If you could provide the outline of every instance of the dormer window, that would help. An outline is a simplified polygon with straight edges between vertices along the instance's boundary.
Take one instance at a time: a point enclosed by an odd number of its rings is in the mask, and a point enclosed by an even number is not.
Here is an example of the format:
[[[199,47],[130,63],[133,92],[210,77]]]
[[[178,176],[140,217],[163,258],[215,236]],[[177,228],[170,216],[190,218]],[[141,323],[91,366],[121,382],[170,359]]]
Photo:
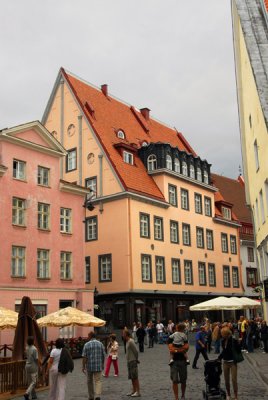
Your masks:
[[[180,162],[178,158],[175,158],[174,163],[174,168],[175,172],[180,173]]]
[[[228,219],[226,220],[231,220],[231,209],[226,207],[223,207],[222,205],[222,212],[223,218]]]
[[[194,179],[195,179],[195,169],[193,164],[190,164],[190,177]]]
[[[156,169],[157,169],[157,162],[156,155],[152,154],[148,157],[147,162],[147,167],[148,171],[152,171]]]
[[[197,180],[201,182],[202,182],[202,174],[201,169],[199,166],[197,169]]]
[[[205,169],[204,172],[204,183],[207,184],[209,183],[208,178],[208,173]]]
[[[125,134],[123,130],[118,130],[117,133],[117,137],[121,139],[125,139]]]
[[[170,170],[172,170],[172,159],[170,155],[167,155],[166,158],[166,168]]]
[[[132,153],[125,151],[123,151],[123,161],[126,163],[133,165],[134,161],[133,163],[134,158]]]
[[[186,161],[183,161],[182,164],[182,173],[184,176],[188,176],[188,169]]]

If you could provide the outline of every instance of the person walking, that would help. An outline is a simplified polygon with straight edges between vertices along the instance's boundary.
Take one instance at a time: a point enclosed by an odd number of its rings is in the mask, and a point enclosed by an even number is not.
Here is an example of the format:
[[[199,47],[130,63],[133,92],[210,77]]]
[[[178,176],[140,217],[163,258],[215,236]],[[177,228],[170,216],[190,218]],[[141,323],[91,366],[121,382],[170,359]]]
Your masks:
[[[148,346],[149,348],[153,348],[155,339],[157,335],[157,331],[154,323],[151,322],[148,330],[149,342],[149,346]]]
[[[174,347],[173,361],[170,365],[170,377],[172,381],[173,385],[173,389],[175,400],[179,400],[178,393],[179,389],[178,388],[179,382],[181,385],[181,400],[185,400],[185,396],[187,376],[187,368],[186,355],[189,348],[189,343],[184,343],[182,347],[178,348]],[[171,352],[171,345],[173,341],[173,338],[169,337],[168,342],[168,347]]]
[[[127,344],[126,347],[126,355],[128,371],[128,377],[132,382],[132,388],[131,392],[128,393],[127,396],[134,397],[140,397],[140,388],[138,376],[138,366],[139,362],[138,357],[138,352],[134,341],[131,337],[130,332],[126,331],[128,332],[125,332],[125,336]]]
[[[68,350],[64,346],[64,339],[58,338],[55,343],[56,348],[53,348],[50,354],[47,370],[47,375],[49,372],[49,377],[50,387],[49,391],[48,400],[64,400],[65,398],[66,387],[67,379],[67,373],[73,369],[73,365],[69,360],[71,356]],[[65,349],[67,353],[65,357],[65,362],[62,358],[62,353]],[[60,362],[64,368],[67,367],[67,370],[62,371],[60,367]]]
[[[218,322],[217,321],[214,325],[212,332],[212,338],[214,345],[214,352],[215,354],[219,354],[220,352],[220,342],[221,338],[220,327],[220,323]]]
[[[164,326],[159,319],[157,322],[156,328],[157,330],[157,343],[162,344],[164,343],[163,340]]]
[[[143,327],[142,323],[138,323],[136,334],[138,343],[139,345],[139,350],[140,352],[144,352],[144,339],[146,335],[145,329]]]
[[[124,347],[124,351],[126,354],[126,343],[125,336],[125,332],[128,331],[128,328],[125,326],[122,331],[122,339]]]
[[[25,369],[27,382],[28,386],[24,395],[24,399],[37,399],[35,388],[37,383],[38,371],[38,353],[37,349],[34,345],[34,339],[31,335],[27,339],[26,356],[26,360]]]
[[[261,323],[261,324],[260,330],[261,340],[263,343],[264,348],[263,349],[263,353],[268,353],[268,328],[267,324],[265,320],[264,319]]]
[[[192,368],[194,369],[198,369],[197,364],[197,362],[201,353],[205,360],[208,360],[207,352],[206,347],[206,325],[205,327],[204,325],[200,327],[200,331],[196,333],[195,344],[196,353],[193,362]]]
[[[235,353],[241,354],[240,346],[237,340],[232,337],[232,332],[228,327],[224,327],[221,331],[222,341],[222,351],[219,356],[219,360],[223,360],[223,368],[225,383],[227,394],[226,400],[231,400],[230,387],[230,373],[232,377],[232,383],[234,392],[235,400],[238,400],[238,395],[237,372],[237,362]]]
[[[117,377],[118,377],[119,372],[118,371],[118,353],[119,345],[117,341],[116,340],[116,335],[111,333],[107,347],[107,352],[108,356],[106,362],[105,374],[104,372],[103,376],[107,377],[110,375],[109,374],[111,363],[113,363],[114,371],[114,376]]]
[[[133,322],[132,335],[132,337],[135,343],[137,343],[137,335],[136,337],[137,326],[136,322]]]
[[[83,360],[82,361],[82,371],[87,374],[87,380],[89,400],[96,400],[100,400],[100,398],[102,391],[101,375],[104,368],[105,352],[104,346],[100,341],[96,340],[96,336],[93,331],[88,334],[89,341],[84,345],[82,353]]]

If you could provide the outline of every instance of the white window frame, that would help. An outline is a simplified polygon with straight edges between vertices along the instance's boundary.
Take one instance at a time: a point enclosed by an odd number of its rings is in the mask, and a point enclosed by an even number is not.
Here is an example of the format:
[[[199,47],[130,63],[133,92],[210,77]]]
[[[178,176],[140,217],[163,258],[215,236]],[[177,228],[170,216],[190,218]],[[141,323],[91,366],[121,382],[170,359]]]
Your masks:
[[[228,253],[228,235],[224,233],[221,233],[221,248],[223,253]]]
[[[60,232],[63,233],[72,233],[72,209],[68,208],[61,207],[60,210]]]
[[[142,282],[152,282],[152,274],[151,257],[150,255],[142,254],[141,256],[141,260],[142,278]]]
[[[49,279],[50,277],[50,251],[46,249],[37,249],[37,278],[42,279]]]
[[[188,167],[186,161],[182,161],[182,175],[187,176],[188,176]]]
[[[69,172],[77,169],[77,150],[75,147],[74,149],[68,150],[67,153],[67,172]]]
[[[232,218],[232,216],[231,209],[227,207],[222,206],[221,208],[223,217],[224,218],[228,220],[231,220]]]
[[[228,266],[223,266],[223,283],[224,287],[230,287],[230,267]]]
[[[192,265],[192,261],[188,260],[184,260],[184,270],[185,284],[193,285],[193,276]]]
[[[48,187],[50,183],[50,169],[42,166],[38,166],[37,183],[37,184],[41,186],[45,186]]]
[[[240,284],[239,286],[239,271],[238,267],[234,266],[232,268],[232,286],[235,288],[239,288]]]
[[[153,171],[157,169],[157,158],[155,154],[151,154],[147,159],[147,168],[149,172]]]
[[[212,215],[212,205],[211,198],[205,196],[204,199],[204,209],[205,215],[211,217]]]
[[[175,284],[181,284],[181,276],[180,263],[180,259],[174,259],[174,257],[171,261],[172,271],[172,283]]]
[[[98,239],[98,221],[97,216],[94,216],[86,218],[86,241],[93,241]]]
[[[184,224],[183,222],[182,227],[182,237],[183,245],[190,246],[191,244],[191,240],[190,225],[188,224]]]
[[[164,239],[163,228],[163,218],[154,216],[154,239],[157,240],[162,240]]]
[[[26,179],[26,162],[21,160],[13,159],[13,178],[16,179],[25,181]]]
[[[193,179],[195,179],[195,168],[193,164],[190,164],[190,177]]]
[[[90,189],[91,190],[90,197],[91,200],[95,199],[97,196],[97,177],[95,176],[86,179],[86,187]]]
[[[174,171],[178,173],[180,173],[180,162],[179,158],[176,157],[174,160]]]
[[[181,188],[181,208],[185,210],[189,210],[189,194],[188,190]]]
[[[195,213],[202,214],[202,195],[198,193],[196,193],[194,194],[195,208]]]
[[[159,283],[165,283],[165,262],[164,257],[156,256],[155,259],[156,277],[156,282]]]
[[[150,215],[145,213],[140,213],[140,237],[145,238],[150,238]]]
[[[204,248],[204,229],[200,227],[196,227],[196,240],[197,248]]]
[[[11,276],[14,277],[19,277],[24,278],[26,274],[25,267],[26,269],[26,248],[22,246],[12,246],[11,266]]]
[[[264,204],[263,193],[262,188],[259,193],[260,206],[261,218],[262,224],[266,223],[265,222],[265,217]]]
[[[171,185],[169,184],[168,188],[169,200],[169,204],[170,204],[177,207],[177,187],[173,185]]]
[[[248,262],[254,262],[255,260],[254,248],[252,247],[247,247],[247,254]]]
[[[237,254],[237,243],[236,236],[232,235],[230,235],[230,250],[231,254]]]
[[[166,156],[166,169],[171,170],[172,170],[172,158],[168,153]]]
[[[134,157],[132,153],[124,150],[123,153],[123,161],[128,164],[133,165],[134,163]]]
[[[210,250],[214,250],[214,244],[213,231],[209,229],[206,229],[206,239],[207,249]]]
[[[63,280],[71,280],[72,278],[72,254],[71,252],[61,251],[60,256],[60,279]]]
[[[197,181],[202,182],[202,172],[200,167],[197,167]]]
[[[112,258],[111,254],[106,254],[104,255],[100,255],[99,258],[99,281],[102,282],[111,282],[112,280]]]
[[[50,205],[45,203],[38,203],[38,229],[47,230],[51,229],[50,228]]]
[[[216,285],[216,277],[215,264],[209,263],[208,266],[208,278],[209,286],[211,286],[215,287]]]
[[[173,243],[179,243],[179,233],[178,222],[171,220],[170,221],[170,242]]]
[[[208,174],[207,170],[204,170],[203,175],[204,179],[204,183],[207,184],[209,184],[208,175]]]
[[[12,223],[13,225],[22,226],[26,226],[26,200],[21,198],[13,197],[12,200]]]
[[[206,264],[203,262],[198,262],[198,269],[199,285],[202,286],[206,286],[207,282],[206,284]]]

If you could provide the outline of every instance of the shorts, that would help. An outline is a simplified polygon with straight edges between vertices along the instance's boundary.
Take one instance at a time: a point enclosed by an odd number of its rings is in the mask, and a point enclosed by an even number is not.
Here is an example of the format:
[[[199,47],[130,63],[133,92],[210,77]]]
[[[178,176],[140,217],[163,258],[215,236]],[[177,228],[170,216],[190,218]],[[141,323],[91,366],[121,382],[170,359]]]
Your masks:
[[[180,383],[182,384],[186,384],[187,378],[187,365],[185,360],[175,360],[170,367],[170,377],[173,383],[177,384]]]
[[[128,362],[128,379],[129,379],[133,380],[138,379],[138,368],[137,361],[135,360]]]

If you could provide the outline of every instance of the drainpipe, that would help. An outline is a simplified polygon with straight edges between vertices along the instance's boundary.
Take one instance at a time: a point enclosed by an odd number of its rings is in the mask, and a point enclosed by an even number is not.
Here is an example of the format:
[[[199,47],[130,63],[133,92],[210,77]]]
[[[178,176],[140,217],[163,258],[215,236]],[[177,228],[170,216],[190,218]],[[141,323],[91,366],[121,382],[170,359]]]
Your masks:
[[[60,82],[61,86],[60,90],[61,94],[60,115],[60,141],[63,147],[64,147],[64,81],[63,79]],[[62,157],[60,163],[60,174],[61,180],[63,177],[64,166],[66,162],[66,157]]]
[[[78,118],[78,161],[79,169],[78,167],[79,175],[79,179],[78,177],[79,183],[79,185],[82,185],[83,168],[82,159],[82,115],[79,115]]]
[[[99,160],[99,183],[98,188],[99,188],[98,192],[98,196],[101,197],[103,196],[103,154],[99,154],[98,156]],[[101,214],[103,211],[103,204],[101,201],[99,204],[99,210]]]

